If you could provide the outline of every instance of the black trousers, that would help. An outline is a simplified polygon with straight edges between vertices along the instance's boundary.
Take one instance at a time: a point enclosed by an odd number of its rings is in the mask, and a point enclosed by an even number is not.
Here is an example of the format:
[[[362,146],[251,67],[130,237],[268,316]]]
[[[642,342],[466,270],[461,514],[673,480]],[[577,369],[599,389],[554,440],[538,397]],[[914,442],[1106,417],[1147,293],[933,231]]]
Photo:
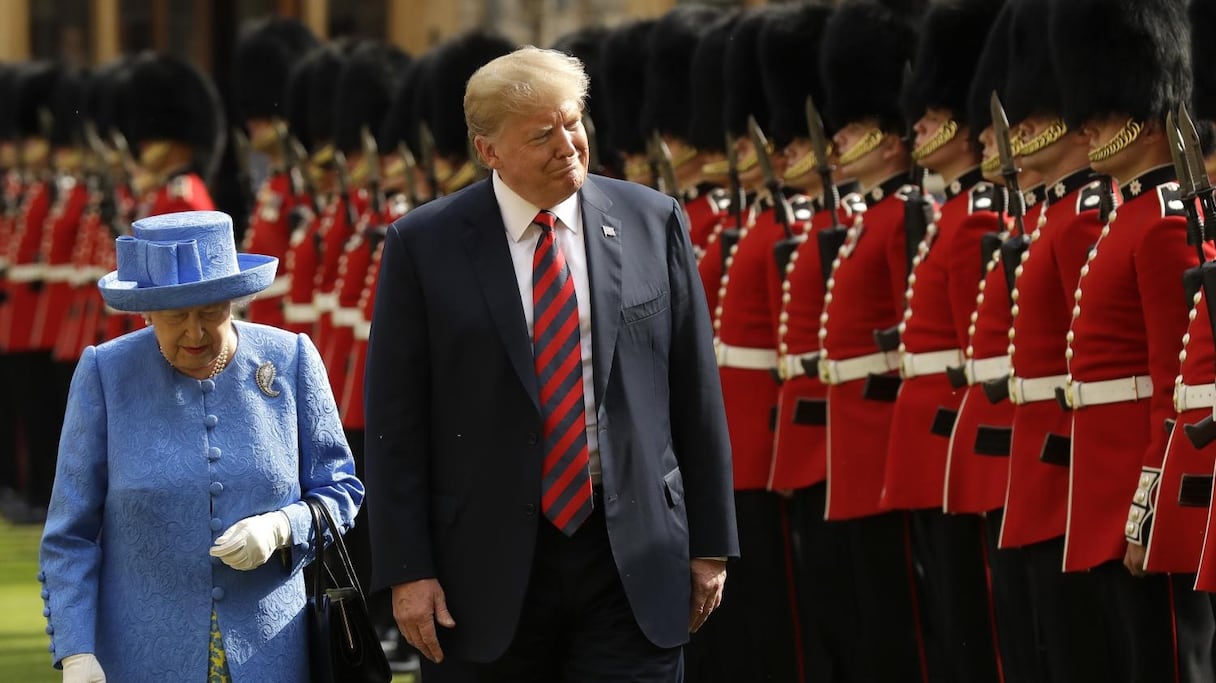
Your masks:
[[[998,549],[998,542],[1004,511],[998,509],[984,514],[985,541],[999,654],[1005,683],[1040,683],[1047,680],[1036,641],[1036,616],[1033,600],[1028,599],[1030,592],[1030,576],[1025,550],[1021,548]]]
[[[573,536],[567,537],[541,516],[532,572],[515,638],[499,661],[483,664],[453,661],[449,655],[440,666],[423,659],[422,678],[425,683],[627,683],[680,683],[684,680],[682,648],[659,648],[649,641],[636,623],[613,559],[601,503],[598,499],[593,513]]]
[[[1093,572],[1063,572],[1063,537],[1023,547],[1027,563],[1030,590],[1029,595],[1036,614],[1037,642],[1045,683],[1104,682],[1121,680],[1116,677],[1116,653],[1111,650],[1113,624],[1109,623],[1104,611],[1101,585]]]
[[[868,683],[913,683],[926,680],[919,597],[916,586],[916,572],[912,557],[908,514],[904,512],[890,512],[879,515],[831,523],[839,525],[848,538],[849,555],[842,559],[854,573],[853,611],[857,617],[849,640],[854,649],[850,661],[854,668],[848,672],[847,680]]]
[[[15,492],[19,489],[19,471],[18,467],[20,443],[19,436],[21,430],[19,426],[18,413],[21,393],[18,389],[23,386],[20,382],[18,364],[12,354],[0,353],[0,493]]]
[[[1155,574],[1141,578],[1133,577],[1119,561],[1110,561],[1092,570],[1100,586],[1108,623],[1112,624],[1116,659],[1119,663],[1114,680],[1129,683],[1150,683],[1176,680],[1182,683],[1209,683],[1216,679],[1212,666],[1213,635],[1215,631],[1208,595],[1193,591],[1194,575]]]
[[[795,581],[804,665],[803,680],[807,683],[846,683],[851,680],[848,673],[857,667],[852,661],[854,653],[848,638],[857,628],[853,599],[856,589],[852,566],[848,559],[851,552],[845,526],[838,522],[824,521],[826,482],[795,491],[788,506],[795,565]]]
[[[949,515],[938,509],[910,511],[913,532],[914,554],[921,572],[928,666],[931,681],[946,683],[997,683],[999,679],[994,642],[993,624],[984,553],[983,521],[978,515]]]
[[[792,560],[785,501],[780,495],[765,490],[735,491],[736,516],[741,557],[729,564],[722,605],[693,637],[687,648],[687,680],[691,683],[736,683],[740,681],[785,683],[799,680],[799,652],[797,630],[796,598],[792,586]]]

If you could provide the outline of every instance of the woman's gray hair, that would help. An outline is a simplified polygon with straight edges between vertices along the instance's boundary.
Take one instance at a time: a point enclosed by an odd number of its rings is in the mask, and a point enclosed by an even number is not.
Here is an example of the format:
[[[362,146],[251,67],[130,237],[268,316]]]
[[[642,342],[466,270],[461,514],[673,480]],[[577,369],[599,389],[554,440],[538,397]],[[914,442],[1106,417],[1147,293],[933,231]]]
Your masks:
[[[580,111],[584,108],[589,86],[589,78],[580,60],[558,51],[527,46],[490,61],[475,72],[467,83],[464,101],[465,118],[470,140],[478,136],[492,138],[500,132],[507,117],[514,115],[529,115],[547,108],[555,108],[566,102],[577,101]]]

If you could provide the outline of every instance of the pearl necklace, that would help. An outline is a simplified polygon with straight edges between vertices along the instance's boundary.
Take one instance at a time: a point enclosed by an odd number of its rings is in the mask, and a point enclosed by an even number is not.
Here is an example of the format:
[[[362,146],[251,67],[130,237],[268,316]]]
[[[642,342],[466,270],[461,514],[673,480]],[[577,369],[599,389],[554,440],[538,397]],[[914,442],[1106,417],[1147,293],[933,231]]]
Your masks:
[[[228,346],[225,340],[222,346],[221,350],[214,363],[213,368],[208,377],[208,379],[213,378],[225,368],[229,360]]]

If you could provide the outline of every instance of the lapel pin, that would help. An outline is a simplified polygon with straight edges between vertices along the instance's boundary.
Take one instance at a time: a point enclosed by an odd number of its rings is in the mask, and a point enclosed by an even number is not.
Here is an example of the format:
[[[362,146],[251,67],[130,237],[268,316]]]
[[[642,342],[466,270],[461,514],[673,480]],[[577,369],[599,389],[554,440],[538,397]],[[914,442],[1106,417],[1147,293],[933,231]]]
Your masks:
[[[603,232],[606,237],[616,237],[617,233],[615,228],[607,225],[603,225],[602,228]]]
[[[276,376],[276,369],[271,361],[265,361],[256,369],[255,378],[258,387],[262,393],[268,397],[273,398],[279,396],[281,392],[273,388],[273,384]]]

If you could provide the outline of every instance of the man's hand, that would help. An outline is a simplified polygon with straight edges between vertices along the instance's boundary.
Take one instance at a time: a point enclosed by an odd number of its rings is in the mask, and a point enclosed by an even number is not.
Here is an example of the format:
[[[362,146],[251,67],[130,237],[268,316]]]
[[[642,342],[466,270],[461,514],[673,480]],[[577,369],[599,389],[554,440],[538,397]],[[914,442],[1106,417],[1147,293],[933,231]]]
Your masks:
[[[711,612],[720,605],[726,577],[726,564],[724,560],[695,558],[691,560],[691,579],[690,632],[696,632],[705,623]]]
[[[393,586],[392,593],[393,615],[401,632],[408,642],[435,664],[443,661],[443,653],[437,638],[436,623],[450,629],[456,625],[446,606],[444,593],[437,579],[423,579]]]
[[[1133,543],[1128,543],[1128,545],[1123,564],[1133,576],[1140,578],[1148,575],[1144,568],[1146,557],[1146,546]]]

